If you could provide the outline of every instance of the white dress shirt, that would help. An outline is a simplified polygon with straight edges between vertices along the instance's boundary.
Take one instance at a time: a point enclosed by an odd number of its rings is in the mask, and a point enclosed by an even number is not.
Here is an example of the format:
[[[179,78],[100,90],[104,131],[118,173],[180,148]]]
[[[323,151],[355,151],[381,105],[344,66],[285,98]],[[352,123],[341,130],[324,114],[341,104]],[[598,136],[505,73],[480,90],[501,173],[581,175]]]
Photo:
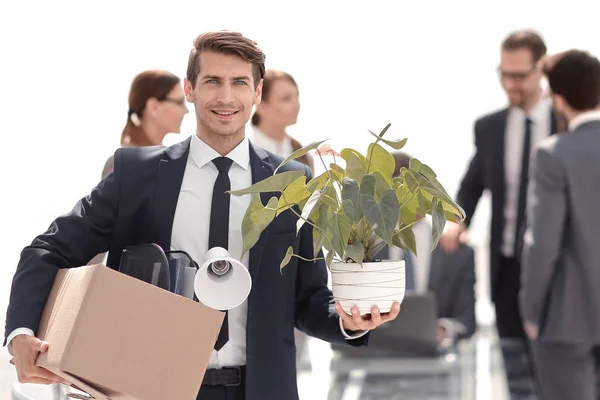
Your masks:
[[[200,266],[204,261],[208,249],[212,194],[218,171],[212,160],[221,156],[194,134],[190,143],[190,150],[174,217],[171,242],[171,250],[185,250]],[[246,335],[247,301],[243,303],[228,312],[229,340],[218,352],[213,350],[208,367],[217,368],[228,366],[246,365]],[[230,200],[228,249],[231,257],[235,258],[248,268],[249,257],[248,253],[240,260],[243,245],[241,229],[243,217],[250,203],[250,195],[244,196],[231,196]],[[233,161],[229,173],[232,191],[252,186],[248,139],[244,140],[226,156]]]
[[[543,98],[527,114],[523,109],[515,107],[510,108],[508,115],[505,134],[505,193],[504,216],[505,222],[503,235],[502,252],[505,257],[513,257],[518,213],[518,203],[522,165],[523,148],[525,135],[525,121],[528,116],[532,120],[531,131],[531,149],[537,143],[550,135],[551,125],[551,99]]]
[[[411,227],[416,239],[416,248],[418,256],[415,256],[411,251],[410,255],[414,271],[415,292],[421,294],[426,293],[429,289],[429,278],[431,257],[432,233],[432,225],[428,218],[424,218]],[[394,259],[399,260],[404,259],[404,250],[397,247],[390,247],[390,259]]]
[[[284,140],[278,141],[270,137],[263,132],[256,126],[252,126],[252,134],[249,140],[254,144],[273,153],[285,158],[291,154],[294,150],[292,146],[291,138],[286,134],[283,139]]]

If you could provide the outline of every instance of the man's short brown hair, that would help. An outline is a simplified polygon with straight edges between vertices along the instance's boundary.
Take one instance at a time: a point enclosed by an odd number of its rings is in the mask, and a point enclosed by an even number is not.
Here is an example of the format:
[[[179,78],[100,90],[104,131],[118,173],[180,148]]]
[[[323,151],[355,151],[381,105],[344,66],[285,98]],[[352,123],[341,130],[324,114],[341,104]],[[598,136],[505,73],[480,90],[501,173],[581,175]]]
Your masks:
[[[533,63],[536,63],[542,59],[547,53],[547,49],[543,39],[538,33],[530,30],[521,30],[510,33],[505,39],[502,44],[502,50],[511,51],[522,49],[528,50],[532,56]]]
[[[205,32],[195,39],[193,48],[190,53],[189,57],[186,77],[194,88],[200,69],[200,54],[204,51],[210,51],[228,55],[235,55],[252,64],[254,85],[257,86],[260,81],[264,76],[265,70],[265,55],[255,42],[243,36],[241,33],[228,31]]]
[[[545,62],[543,69],[548,81],[552,93],[562,96],[571,108],[578,111],[590,110],[596,108],[600,103],[600,61],[595,57],[587,52],[579,50],[570,50],[550,57]]]

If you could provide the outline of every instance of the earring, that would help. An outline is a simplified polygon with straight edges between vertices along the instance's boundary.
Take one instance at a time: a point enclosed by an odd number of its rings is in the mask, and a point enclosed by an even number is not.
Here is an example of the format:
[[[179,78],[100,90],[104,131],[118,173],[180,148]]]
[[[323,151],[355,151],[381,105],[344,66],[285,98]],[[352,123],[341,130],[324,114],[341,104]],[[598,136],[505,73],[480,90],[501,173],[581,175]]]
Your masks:
[[[131,113],[130,118],[133,124],[137,127],[139,127],[141,124],[141,122],[137,114],[138,113]]]

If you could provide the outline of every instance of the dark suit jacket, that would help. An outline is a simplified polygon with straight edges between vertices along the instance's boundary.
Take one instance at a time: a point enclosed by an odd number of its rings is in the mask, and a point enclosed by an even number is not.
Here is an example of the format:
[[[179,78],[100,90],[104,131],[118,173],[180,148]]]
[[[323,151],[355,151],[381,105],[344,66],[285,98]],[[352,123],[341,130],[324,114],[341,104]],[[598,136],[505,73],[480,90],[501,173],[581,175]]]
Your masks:
[[[469,225],[478,203],[485,189],[490,190],[492,206],[490,248],[490,276],[492,301],[495,297],[497,276],[500,265],[504,226],[505,186],[505,132],[509,108],[505,108],[497,112],[482,117],[475,122],[475,153],[471,160],[466,173],[461,182],[456,199],[458,204],[462,206],[466,214],[465,225]],[[551,120],[551,131],[549,135],[558,132],[558,122],[562,119],[552,111]],[[517,240],[517,248],[521,245],[523,229]],[[518,258],[518,254],[514,257]]]
[[[6,335],[21,326],[37,331],[43,309],[58,269],[84,265],[96,254],[109,251],[107,266],[118,270],[122,250],[128,246],[155,242],[165,249],[170,249],[172,224],[189,150],[190,139],[169,147],[122,148],[116,151],[114,159],[114,172],[99,183],[88,196],[80,200],[71,212],[56,219],[45,233],[37,237],[23,250],[13,281],[6,323]],[[332,294],[327,287],[327,272],[323,261],[306,262],[294,257],[281,274],[279,267],[288,247],[293,246],[295,253],[311,259],[313,254],[312,229],[307,223],[296,236],[296,216],[287,210],[273,221],[250,252],[249,270],[253,280],[253,287],[248,299],[246,392],[248,400],[277,399],[297,399],[296,374],[296,353],[294,341],[294,327],[326,341],[356,345],[366,344],[367,336],[347,342],[340,331],[339,318],[334,310]],[[250,144],[250,158],[253,183],[270,177],[282,158]],[[308,167],[296,162],[290,162],[281,168],[281,172],[292,170],[304,170],[310,179]],[[272,194],[265,193],[262,197],[264,205]]]
[[[456,320],[464,326],[467,330],[458,333],[457,339],[468,338],[476,331],[475,304],[475,269],[474,250],[469,246],[460,246],[456,252],[446,253],[438,247],[431,253],[428,289],[435,294],[437,304],[438,318],[444,318]],[[387,259],[388,250],[386,246],[379,254],[377,258]],[[372,335],[378,334],[375,330]]]

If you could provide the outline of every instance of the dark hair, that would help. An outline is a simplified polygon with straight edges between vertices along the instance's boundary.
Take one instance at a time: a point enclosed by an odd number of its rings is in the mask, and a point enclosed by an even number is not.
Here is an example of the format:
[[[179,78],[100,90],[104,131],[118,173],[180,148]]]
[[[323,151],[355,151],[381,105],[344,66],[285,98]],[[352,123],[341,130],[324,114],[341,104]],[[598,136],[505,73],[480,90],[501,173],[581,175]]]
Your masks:
[[[598,59],[587,52],[579,50],[569,50],[549,58],[544,65],[544,72],[547,76],[549,85],[552,93],[562,96],[572,109],[579,111],[589,110],[597,107],[600,102],[600,62]]]
[[[400,173],[401,168],[409,168],[410,160],[412,157],[406,153],[399,151],[394,151],[391,153],[394,158],[395,162],[395,167],[393,175],[393,177],[398,177]]]
[[[521,30],[510,33],[505,39],[502,44],[502,50],[511,51],[522,49],[528,50],[531,53],[534,64],[542,59],[547,53],[547,49],[543,39],[538,33],[530,30]]]
[[[241,33],[228,31],[217,31],[204,33],[198,36],[195,40],[189,56],[186,76],[192,87],[195,87],[196,82],[200,69],[200,56],[203,51],[210,51],[230,55],[236,55],[253,65],[253,77],[255,88],[259,83],[265,73],[265,56],[261,49],[257,47],[257,43],[243,36]]]
[[[175,86],[180,83],[180,78],[170,72],[161,70],[147,70],[137,75],[132,82],[129,94],[129,108],[127,121],[121,136],[121,145],[129,145],[142,146],[152,144],[146,133],[141,127],[134,124],[131,119],[131,115],[135,113],[141,120],[147,101],[151,98],[164,99]]]
[[[263,79],[262,96],[261,101],[269,101],[270,96],[272,88],[275,82],[281,80],[286,80],[290,82],[298,89],[298,85],[294,79],[291,75],[285,72],[276,70],[267,70],[264,75]],[[251,124],[257,127],[260,123],[260,116],[256,111],[251,118]]]

